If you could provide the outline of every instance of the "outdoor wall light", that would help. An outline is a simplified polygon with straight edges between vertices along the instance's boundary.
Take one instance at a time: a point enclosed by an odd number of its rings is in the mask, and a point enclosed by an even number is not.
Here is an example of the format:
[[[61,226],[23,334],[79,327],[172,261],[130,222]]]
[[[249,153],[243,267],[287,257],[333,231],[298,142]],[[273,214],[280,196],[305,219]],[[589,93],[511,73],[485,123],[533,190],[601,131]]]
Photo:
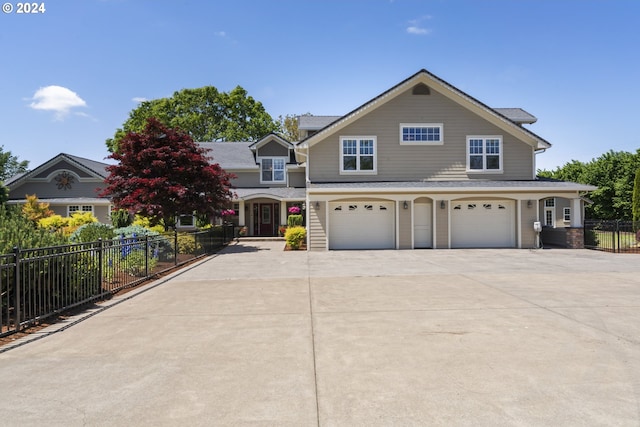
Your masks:
[[[404,201],[403,205],[403,209],[406,209],[404,210],[408,209],[408,205],[407,201]]]
[[[315,203],[315,209],[318,210],[319,208],[319,203],[317,200]]]
[[[527,202],[527,206],[528,208],[532,208],[532,200],[528,200]]]
[[[440,203],[440,207],[441,209],[445,209],[446,205],[444,200],[441,200]]]

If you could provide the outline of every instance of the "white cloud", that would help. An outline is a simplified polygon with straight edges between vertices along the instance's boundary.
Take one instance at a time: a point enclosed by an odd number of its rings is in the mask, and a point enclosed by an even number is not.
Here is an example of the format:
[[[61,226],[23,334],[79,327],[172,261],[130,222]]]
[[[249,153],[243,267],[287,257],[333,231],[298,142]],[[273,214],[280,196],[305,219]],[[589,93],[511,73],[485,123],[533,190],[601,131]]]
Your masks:
[[[224,31],[219,31],[214,33],[217,36],[222,37],[226,37],[227,35],[228,34]]]
[[[420,35],[424,35],[428,34],[432,31],[431,30],[424,28],[416,26],[408,26],[406,30],[408,34]]]
[[[431,29],[427,28],[423,25],[423,22],[431,19],[432,17],[429,15],[424,15],[417,19],[411,20],[407,23],[410,25],[406,28],[406,32],[410,34],[417,35],[426,35],[431,33],[432,31]]]
[[[133,100],[132,101],[137,103],[141,103],[147,101],[148,101],[148,99],[143,97],[135,97],[131,99]]]
[[[86,102],[74,92],[67,88],[54,85],[39,88],[31,99],[33,101],[29,106],[34,109],[54,112],[56,120],[61,120],[68,115],[72,108],[82,107],[86,107]]]

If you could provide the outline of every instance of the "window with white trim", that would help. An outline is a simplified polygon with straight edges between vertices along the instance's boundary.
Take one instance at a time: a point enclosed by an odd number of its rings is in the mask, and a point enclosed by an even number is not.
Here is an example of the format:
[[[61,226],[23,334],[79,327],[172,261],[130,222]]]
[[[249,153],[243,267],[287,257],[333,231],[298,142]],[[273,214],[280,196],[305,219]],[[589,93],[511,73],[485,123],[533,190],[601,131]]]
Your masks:
[[[566,222],[570,222],[571,220],[571,208],[567,207],[563,208],[563,221]]]
[[[340,156],[340,172],[347,174],[351,173],[376,174],[376,137],[340,137],[340,144],[341,151]]]
[[[260,164],[261,162],[261,182],[285,182],[285,165],[286,163],[284,158],[262,158]]]
[[[178,219],[178,227],[190,227],[194,226],[195,222],[195,217],[192,215],[180,215]]]
[[[502,136],[467,136],[467,170],[471,172],[502,172]]]
[[[422,124],[400,123],[400,145],[443,145],[443,124],[426,123]]]
[[[93,213],[93,206],[91,205],[81,205],[83,206],[77,205],[71,205],[67,207],[68,215],[68,216],[72,216],[74,213],[79,212],[86,213],[84,212],[89,212]]]

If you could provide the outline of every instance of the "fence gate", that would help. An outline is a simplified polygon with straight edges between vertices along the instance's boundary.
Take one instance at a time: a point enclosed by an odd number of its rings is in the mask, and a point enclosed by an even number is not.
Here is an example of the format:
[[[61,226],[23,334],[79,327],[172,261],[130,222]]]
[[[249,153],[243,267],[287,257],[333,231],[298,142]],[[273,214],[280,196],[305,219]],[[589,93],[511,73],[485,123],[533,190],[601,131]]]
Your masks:
[[[640,222],[613,220],[585,220],[584,227],[584,248],[620,253],[640,253]]]

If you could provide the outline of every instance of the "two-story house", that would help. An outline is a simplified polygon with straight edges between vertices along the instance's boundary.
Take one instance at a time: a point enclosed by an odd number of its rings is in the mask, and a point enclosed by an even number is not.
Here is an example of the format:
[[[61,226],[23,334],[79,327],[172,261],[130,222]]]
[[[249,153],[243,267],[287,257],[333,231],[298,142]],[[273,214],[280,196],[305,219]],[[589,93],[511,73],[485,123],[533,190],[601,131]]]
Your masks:
[[[425,70],[422,70],[347,114],[339,117],[301,117],[299,129],[303,139],[296,144],[296,157],[305,166],[308,243],[309,250],[346,249],[482,248],[500,247],[529,248],[537,246],[536,221],[548,226],[557,216],[556,206],[562,205],[562,222],[553,225],[564,232],[556,243],[576,247],[581,243],[583,212],[583,194],[595,187],[574,183],[536,179],[536,154],[550,148],[551,144],[524,126],[535,122],[535,117],[518,108],[495,109],[488,106]]]

